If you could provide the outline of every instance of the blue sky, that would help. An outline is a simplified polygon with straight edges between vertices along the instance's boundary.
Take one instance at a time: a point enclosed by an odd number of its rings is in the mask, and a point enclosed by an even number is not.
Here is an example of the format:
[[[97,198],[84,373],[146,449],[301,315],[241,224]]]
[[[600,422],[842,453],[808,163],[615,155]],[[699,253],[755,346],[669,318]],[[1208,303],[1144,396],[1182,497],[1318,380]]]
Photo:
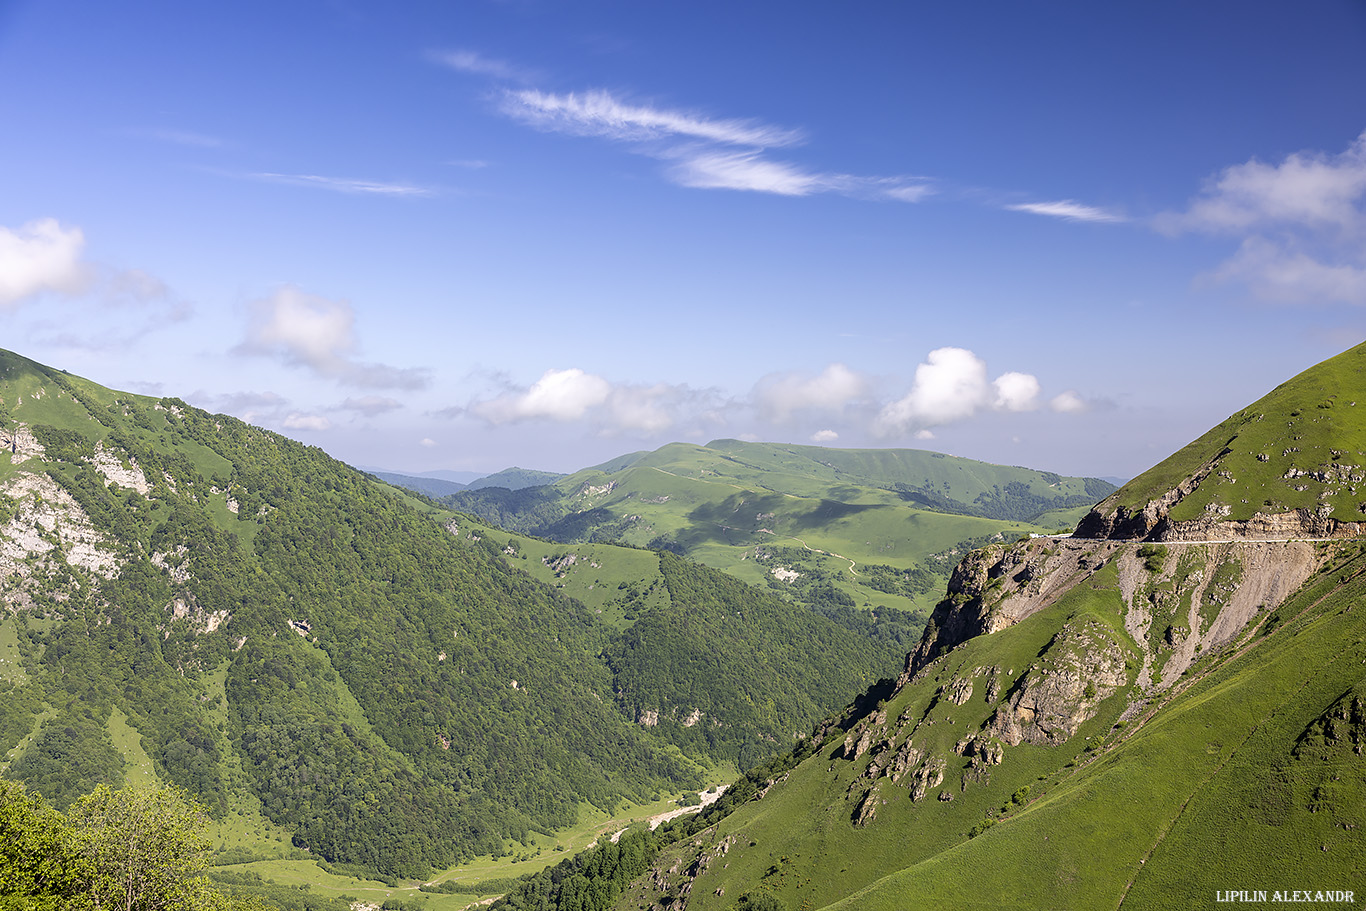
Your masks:
[[[120,389],[181,397],[294,436],[355,464],[405,470],[494,470],[511,465],[566,471],[671,441],[732,437],[856,447],[913,447],[1076,474],[1132,476],[1293,374],[1366,338],[1366,13],[1362,2],[1070,4],[499,2],[0,2],[0,346]]]

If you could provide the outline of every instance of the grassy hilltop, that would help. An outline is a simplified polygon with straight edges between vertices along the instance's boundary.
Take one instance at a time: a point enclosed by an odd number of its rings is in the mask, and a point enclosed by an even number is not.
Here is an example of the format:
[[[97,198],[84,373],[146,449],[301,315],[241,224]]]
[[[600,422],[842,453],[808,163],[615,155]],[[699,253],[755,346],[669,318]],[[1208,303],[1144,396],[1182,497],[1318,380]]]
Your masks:
[[[655,451],[629,454],[541,487],[515,491],[492,489],[458,492],[441,502],[510,530],[569,544],[608,540],[670,550],[819,608],[881,609],[905,614],[904,621],[919,626],[928,615],[955,562],[973,545],[1072,526],[1089,507],[1115,489],[1107,482],[997,465],[917,450],[842,450],[822,447],[718,440],[703,446],[674,442]]]

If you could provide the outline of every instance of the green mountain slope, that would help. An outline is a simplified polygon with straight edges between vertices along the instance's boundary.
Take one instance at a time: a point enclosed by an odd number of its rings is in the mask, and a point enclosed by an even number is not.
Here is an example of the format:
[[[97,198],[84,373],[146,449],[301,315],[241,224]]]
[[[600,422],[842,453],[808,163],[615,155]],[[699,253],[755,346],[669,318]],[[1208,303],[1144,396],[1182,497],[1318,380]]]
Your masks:
[[[872,687],[841,714],[829,719],[765,775],[736,783],[735,797],[648,843],[643,875],[606,902],[587,901],[600,887],[590,872],[581,872],[568,899],[537,906],[530,891],[513,892],[503,906],[725,909],[1162,908],[1221,906],[1232,889],[1266,893],[1261,901],[1348,902],[1366,886],[1366,611],[1366,541],[1343,536],[1344,524],[1326,525],[1329,537],[1280,541],[1256,534],[1266,526],[1230,521],[1220,541],[1173,536],[1169,497],[1148,529],[1168,529],[1162,541],[1137,541],[1123,522],[1110,528],[1113,537],[1042,538],[979,549],[962,561],[902,674]],[[1366,394],[1366,373],[1336,369],[1362,356],[1359,349],[1291,381],[1209,437],[1215,444],[1178,470],[1171,461],[1125,487],[1144,506],[1217,477],[1220,491],[1240,502],[1262,479],[1230,470],[1232,481],[1204,467],[1253,441],[1226,431],[1254,412],[1265,426],[1293,429],[1329,375],[1345,408],[1290,468],[1306,471],[1326,457],[1342,464],[1366,425],[1348,403]]]
[[[1166,539],[1237,536],[1278,537],[1356,536],[1366,531],[1366,398],[1359,397],[1366,368],[1365,344],[1312,367],[1235,414],[1153,468],[1125,484],[1080,525],[1078,534]]]
[[[621,627],[520,569],[493,537],[452,533],[421,503],[299,443],[183,403],[116,392],[0,351],[0,659],[0,770],[63,804],[96,784],[152,775],[188,789],[224,820],[258,814],[313,855],[391,875],[419,875],[475,854],[504,853],[512,842],[575,823],[581,804],[605,808],[699,781],[708,768],[781,751],[795,728],[777,727],[747,707],[772,701],[813,721],[896,663],[890,647],[707,569],[672,574],[659,594],[636,603],[636,618],[663,632],[649,641],[622,639]],[[738,694],[705,663],[680,657],[691,642],[670,637],[678,625],[705,618],[717,654],[744,653],[766,673]],[[698,738],[689,725],[639,724],[639,708],[665,692],[673,698],[661,715],[705,713],[709,737]],[[804,673],[808,640],[821,652],[823,675]]]
[[[1060,521],[1074,520],[1114,487],[1097,479],[1065,478],[1050,473],[994,465],[917,450],[855,450],[718,440],[704,446],[674,443],[652,452],[632,453],[541,487],[519,491],[467,490],[443,499],[443,503],[514,531],[568,543],[612,541],[671,550],[818,607],[879,608],[907,613],[909,622],[923,622],[956,559],[971,545],[1057,528]]]

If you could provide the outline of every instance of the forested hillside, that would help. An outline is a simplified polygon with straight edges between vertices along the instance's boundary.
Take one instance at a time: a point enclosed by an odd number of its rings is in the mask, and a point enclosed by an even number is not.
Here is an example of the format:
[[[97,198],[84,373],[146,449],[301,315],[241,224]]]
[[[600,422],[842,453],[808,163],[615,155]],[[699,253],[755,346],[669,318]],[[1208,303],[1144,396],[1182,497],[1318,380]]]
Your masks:
[[[221,817],[236,813],[244,794],[313,855],[389,874],[418,875],[477,853],[502,853],[514,839],[573,823],[581,802],[603,808],[696,782],[713,762],[750,761],[786,748],[793,729],[737,707],[778,703],[811,721],[896,665],[895,646],[773,599],[747,597],[748,587],[702,568],[671,572],[670,599],[640,621],[663,631],[710,616],[707,647],[724,656],[742,654],[767,673],[741,695],[671,634],[629,639],[578,602],[509,565],[493,542],[460,538],[384,486],[313,449],[223,415],[209,415],[182,402],[117,393],[0,351],[0,568],[6,608],[0,620],[0,770],[62,807],[102,783],[118,786],[132,771],[123,716],[153,764],[143,772],[184,788]],[[680,723],[639,724],[645,705]],[[801,670],[813,653],[821,656],[819,676]],[[708,721],[694,727],[681,724],[696,711]]]

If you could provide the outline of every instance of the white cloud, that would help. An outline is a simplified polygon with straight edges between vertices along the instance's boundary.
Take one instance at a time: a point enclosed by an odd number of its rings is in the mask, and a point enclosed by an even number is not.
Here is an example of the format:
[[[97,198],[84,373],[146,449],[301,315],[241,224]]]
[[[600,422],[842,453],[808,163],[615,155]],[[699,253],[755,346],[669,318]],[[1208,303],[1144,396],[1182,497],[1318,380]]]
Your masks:
[[[762,150],[801,144],[803,132],[750,119],[719,119],[677,110],[629,103],[606,91],[560,94],[524,89],[503,93],[501,107],[504,114],[541,130],[601,138],[633,145],[633,151],[670,163],[665,171],[666,178],[688,188],[737,190],[797,196],[831,192],[861,198],[918,202],[934,190],[924,178],[900,177],[865,177],[813,170],[788,162],[775,161],[762,155]]]
[[[1005,209],[1069,220],[1095,222],[1117,222],[1126,221],[1123,217],[1100,208],[1079,203],[1071,199],[1065,200],[1007,205]]]
[[[795,196],[804,196],[830,188],[821,175],[809,173],[786,163],[770,161],[753,152],[729,152],[717,151],[697,154],[685,159],[670,169],[669,175],[676,183],[689,188],[744,190]]]
[[[329,430],[332,423],[324,416],[303,414],[295,412],[290,414],[283,420],[282,425],[285,429],[315,431],[319,432]]]
[[[1366,195],[1366,132],[1362,133],[1340,156],[1311,152],[1292,153],[1278,166],[1254,160],[1225,169],[1217,178],[1212,179],[1183,216],[1166,216],[1160,224],[1178,230],[1182,228],[1237,233],[1270,225],[1281,225],[1359,229],[1364,219],[1361,202]]]
[[[835,431],[830,429],[825,429],[817,432],[810,437],[811,441],[817,443],[825,443],[837,441],[840,435]]]
[[[487,57],[472,50],[462,49],[444,52],[435,52],[430,55],[433,60],[454,70],[506,80],[521,80],[525,78],[521,70],[503,61]]]
[[[611,393],[611,384],[606,380],[576,367],[562,370],[549,369],[526,391],[506,393],[496,398],[471,405],[470,411],[495,425],[531,419],[547,419],[559,421],[572,421],[583,417],[590,408],[605,403]]]
[[[78,228],[64,229],[55,219],[46,218],[29,222],[16,231],[0,226],[0,307],[12,307],[27,299],[45,292],[76,294],[85,288],[91,278],[89,269],[80,261],[85,242],[83,232]]]
[[[720,424],[713,409],[713,393],[667,383],[646,384],[616,383],[578,368],[548,370],[530,387],[509,386],[499,395],[474,401],[464,408],[452,408],[437,412],[437,416],[454,417],[468,413],[496,426],[529,421],[583,422],[600,435],[609,436],[625,433],[652,435],[667,431],[686,420],[699,426]]]
[[[1332,302],[1366,304],[1366,267],[1347,262],[1324,263],[1299,250],[1290,249],[1286,241],[1274,242],[1259,236],[1244,239],[1237,253],[1214,271],[1210,277],[1217,281],[1236,281],[1246,284],[1259,297],[1265,300],[1284,303]]]
[[[1075,390],[1067,390],[1052,398],[1049,403],[1050,409],[1056,412],[1073,414],[1088,411],[1090,406]]]
[[[1297,152],[1275,165],[1253,160],[1226,169],[1210,180],[1184,213],[1166,213],[1153,221],[1157,229],[1171,233],[1194,231],[1243,237],[1237,252],[1204,278],[1244,284],[1260,299],[1289,303],[1339,303],[1366,304],[1366,135],[1363,131],[1343,153]]]
[[[928,183],[914,183],[916,184],[896,185],[884,190],[882,194],[891,199],[911,203],[917,203],[935,192],[934,188]]]
[[[351,356],[357,347],[354,335],[354,311],[348,302],[331,300],[306,293],[294,286],[283,286],[269,297],[254,302],[246,339],[235,349],[236,353],[279,357],[286,364],[305,367],[320,375],[357,387],[415,389],[425,387],[429,381],[429,371],[356,361]]]
[[[936,439],[936,435],[930,429],[921,429],[914,434],[914,438],[918,440],[925,441]]]
[[[200,391],[188,396],[189,402],[212,412],[220,412],[235,416],[248,423],[257,424],[279,420],[289,404],[289,400],[274,392],[243,392],[211,395]]]
[[[395,399],[376,395],[367,395],[358,397],[347,397],[339,407],[340,410],[354,411],[369,417],[399,409],[403,407],[402,403]]]
[[[300,186],[314,187],[347,194],[401,197],[415,197],[432,195],[433,191],[428,188],[408,184],[304,174],[288,174],[268,172],[259,172],[246,175],[256,180]]]
[[[877,430],[888,436],[965,420],[986,409],[1025,410],[1032,407],[1038,393],[1038,382],[1033,376],[1021,373],[1006,373],[989,383],[985,363],[970,350],[946,346],[930,352],[925,362],[917,366],[911,390],[900,399],[885,406],[877,417]]]
[[[868,400],[871,391],[869,380],[840,363],[833,363],[815,377],[797,373],[771,374],[761,379],[754,388],[753,397],[756,408],[766,420],[784,422],[797,413],[808,411],[839,412],[854,403]]]
[[[989,398],[990,390],[985,363],[967,349],[944,347],[930,352],[925,363],[917,365],[913,386],[907,395],[883,408],[879,421],[886,427],[899,429],[919,424],[932,426],[956,421],[970,416],[980,409]]]
[[[419,443],[419,445],[429,448],[434,447],[438,445],[436,441],[429,438],[423,438]]]
[[[1038,380],[1032,375],[1010,371],[993,381],[993,386],[996,392],[994,407],[1009,411],[1028,411],[1036,408],[1040,387]]]
[[[651,386],[618,386],[612,389],[608,402],[611,418],[610,432],[621,430],[632,430],[647,433],[659,433],[673,426],[682,390],[664,383]]]
[[[740,145],[760,148],[793,145],[803,138],[799,131],[738,119],[712,119],[679,111],[630,104],[618,99],[608,92],[599,90],[582,93],[554,94],[528,89],[505,93],[503,109],[508,115],[541,129],[636,142],[681,137],[728,145]]]

